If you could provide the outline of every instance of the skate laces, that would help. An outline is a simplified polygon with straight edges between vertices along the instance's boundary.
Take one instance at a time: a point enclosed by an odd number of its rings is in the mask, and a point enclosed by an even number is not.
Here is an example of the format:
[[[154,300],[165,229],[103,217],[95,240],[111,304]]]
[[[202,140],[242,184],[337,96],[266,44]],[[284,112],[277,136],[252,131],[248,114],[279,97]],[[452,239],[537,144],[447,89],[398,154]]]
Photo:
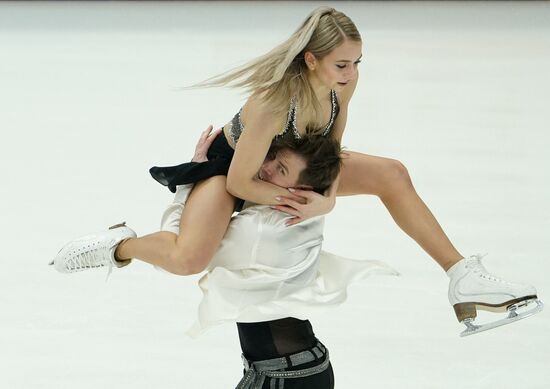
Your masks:
[[[486,269],[481,262],[481,259],[487,256],[489,253],[479,254],[479,253],[469,257],[465,266],[470,269],[477,274],[482,278],[491,281],[506,284],[511,284],[504,280],[489,273]]]
[[[108,267],[108,271],[105,280],[107,282],[112,273],[113,267],[113,262],[107,258],[109,258],[111,248],[107,245],[102,245],[97,242],[92,242],[83,251],[72,257],[67,262],[67,267],[72,270],[78,271],[106,266]]]
[[[106,265],[111,265],[112,268],[112,263],[110,260],[106,260],[109,254],[109,247],[94,242],[89,244],[83,249],[71,256],[67,261],[66,267],[70,270],[75,271],[86,270],[86,269],[102,267]]]
[[[470,257],[466,258],[467,262],[467,266],[469,265],[471,268],[472,264],[481,264],[481,259],[482,259],[488,255],[488,253],[484,253],[484,254],[479,253],[477,254],[471,255]]]

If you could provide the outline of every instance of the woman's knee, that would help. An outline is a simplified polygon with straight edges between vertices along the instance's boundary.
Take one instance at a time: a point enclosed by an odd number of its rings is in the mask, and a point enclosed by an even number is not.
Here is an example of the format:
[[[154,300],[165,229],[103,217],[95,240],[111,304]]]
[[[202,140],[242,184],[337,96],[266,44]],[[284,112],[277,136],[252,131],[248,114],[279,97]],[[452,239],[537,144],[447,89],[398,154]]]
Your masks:
[[[179,275],[191,275],[200,273],[205,270],[210,260],[210,256],[200,250],[186,249],[187,248],[175,247],[170,253],[168,259],[171,265],[172,273]]]
[[[408,187],[412,187],[412,181],[407,168],[401,161],[393,159],[388,159],[385,165],[384,171],[385,183],[386,190],[392,190],[396,188],[403,188],[404,186]]]

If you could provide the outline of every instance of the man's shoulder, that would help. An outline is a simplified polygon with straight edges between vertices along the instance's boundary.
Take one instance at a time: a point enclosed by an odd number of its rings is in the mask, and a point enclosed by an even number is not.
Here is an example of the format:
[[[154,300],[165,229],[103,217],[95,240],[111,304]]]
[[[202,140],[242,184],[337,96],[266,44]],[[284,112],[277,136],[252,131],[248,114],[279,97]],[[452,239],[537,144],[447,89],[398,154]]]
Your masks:
[[[291,226],[287,226],[286,223],[293,216],[281,211],[274,209],[267,205],[262,205],[252,204],[241,211],[237,216],[239,218],[245,218],[251,222],[259,224],[261,230],[265,233],[273,232],[277,233],[283,231],[298,233],[304,228],[309,229],[313,227],[322,229],[324,224],[324,217],[322,216],[316,217]]]
[[[293,216],[274,209],[267,205],[249,204],[246,208],[241,211],[236,217],[241,218],[253,219],[253,221],[258,223],[265,227],[272,229],[280,229],[285,228],[285,224],[286,220]]]

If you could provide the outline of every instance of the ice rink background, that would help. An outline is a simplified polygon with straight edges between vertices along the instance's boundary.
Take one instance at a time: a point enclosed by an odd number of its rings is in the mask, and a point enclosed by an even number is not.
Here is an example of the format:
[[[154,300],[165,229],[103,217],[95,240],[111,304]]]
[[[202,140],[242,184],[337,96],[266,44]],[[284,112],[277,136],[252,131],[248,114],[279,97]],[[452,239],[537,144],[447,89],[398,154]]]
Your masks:
[[[199,81],[263,53],[288,37],[319,2],[270,3],[9,3],[0,3],[0,99],[1,239],[4,252],[0,274],[0,388],[233,388],[241,376],[240,352],[235,325],[222,325],[195,341],[183,334],[192,322],[200,296],[196,277],[184,278],[161,273],[140,262],[113,274],[107,283],[103,271],[64,276],[45,266],[66,241],[124,220],[141,235],[155,230],[172,195],[148,176],[151,165],[180,163],[189,159],[200,131],[209,124],[223,125],[244,103],[244,95],[229,89],[179,91],[175,89]],[[352,150],[399,159],[407,166],[418,191],[463,255],[488,252],[485,263],[491,272],[506,279],[535,284],[543,301],[550,292],[550,155],[550,4],[543,2],[501,3],[329,2],[352,17],[364,38],[364,55],[359,84],[351,104],[344,145]],[[401,278],[373,278],[350,288],[348,301],[338,309],[310,318],[317,335],[330,349],[338,388],[377,388],[400,389],[548,388],[550,380],[550,321],[548,308],[538,316],[470,338],[458,338],[461,329],[447,300],[447,277],[416,244],[399,230],[377,197],[342,198],[326,220],[325,249],[350,257],[383,259],[402,272]]]

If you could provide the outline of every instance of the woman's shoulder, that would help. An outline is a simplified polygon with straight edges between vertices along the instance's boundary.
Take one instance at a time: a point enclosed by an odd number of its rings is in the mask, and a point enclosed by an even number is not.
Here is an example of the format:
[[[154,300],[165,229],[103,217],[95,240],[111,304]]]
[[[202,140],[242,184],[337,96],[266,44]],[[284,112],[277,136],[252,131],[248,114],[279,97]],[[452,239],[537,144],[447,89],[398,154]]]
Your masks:
[[[252,127],[260,126],[263,128],[267,129],[275,134],[279,133],[286,122],[287,116],[286,112],[276,112],[270,105],[265,96],[265,94],[255,93],[249,97],[243,106],[241,112],[241,120],[244,126]]]
[[[256,92],[248,97],[243,107],[243,111],[252,111],[257,114],[261,115],[265,115],[272,114],[269,109],[269,105],[266,98],[265,93]]]

